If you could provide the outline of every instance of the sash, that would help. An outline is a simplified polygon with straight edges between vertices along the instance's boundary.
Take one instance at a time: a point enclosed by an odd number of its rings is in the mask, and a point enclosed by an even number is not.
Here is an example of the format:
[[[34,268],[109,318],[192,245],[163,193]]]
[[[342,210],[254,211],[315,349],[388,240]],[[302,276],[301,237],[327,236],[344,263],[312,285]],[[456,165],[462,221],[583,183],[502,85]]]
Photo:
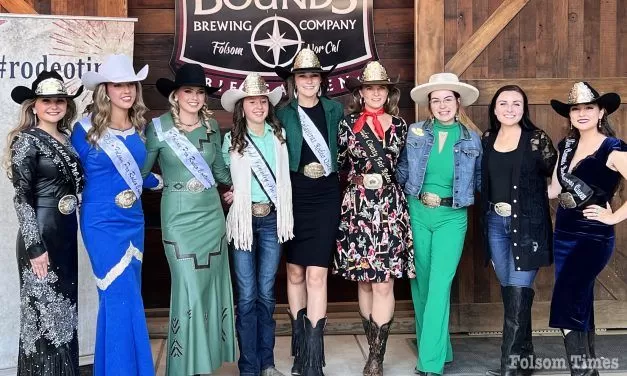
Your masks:
[[[83,170],[82,166],[75,155],[70,150],[57,140],[43,131],[36,128],[33,128],[27,132],[37,139],[58,155],[61,164],[55,163],[56,167],[61,167],[60,172],[71,178],[74,184],[75,190],[75,194],[81,193],[84,185]]]
[[[570,137],[565,139],[565,146],[561,156],[557,175],[561,185],[570,193],[571,193],[576,203],[576,207],[580,207],[586,203],[594,194],[594,190],[583,181],[574,175],[568,172],[568,168],[574,156],[578,143],[577,139]]]
[[[273,203],[278,208],[277,189],[277,185],[275,176],[263,155],[247,133],[245,136],[249,144],[244,150],[244,152],[249,159],[253,176],[257,180],[265,194]]]
[[[385,158],[385,152],[382,145],[382,142],[375,138],[370,126],[366,124],[360,132],[355,133],[355,137],[364,147],[368,152],[367,160],[368,158],[374,170],[381,175],[387,184],[392,183],[392,178],[391,174],[392,168],[390,161]]]
[[[215,181],[210,168],[198,149],[182,134],[175,128],[171,128],[168,132],[163,132],[161,124],[160,118],[153,118],[152,121],[156,131],[159,141],[165,141],[183,164],[192,174],[203,185],[205,189],[209,189],[215,185]]]
[[[118,172],[139,200],[143,187],[143,181],[139,166],[131,153],[122,141],[117,138],[108,127],[97,143],[100,148],[104,151],[111,160]],[[90,119],[87,117],[78,121],[87,133],[92,127]]]
[[[332,171],[331,153],[326,141],[309,116],[305,112],[299,105],[298,111],[304,139],[319,161],[322,164],[325,171],[325,176],[328,176]]]

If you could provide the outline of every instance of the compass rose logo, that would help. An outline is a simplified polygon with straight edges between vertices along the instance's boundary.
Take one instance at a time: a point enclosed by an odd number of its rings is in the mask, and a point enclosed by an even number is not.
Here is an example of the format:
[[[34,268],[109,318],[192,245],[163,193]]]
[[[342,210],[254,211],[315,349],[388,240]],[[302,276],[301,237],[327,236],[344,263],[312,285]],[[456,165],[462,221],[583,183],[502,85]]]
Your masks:
[[[303,43],[300,33],[296,25],[286,18],[275,16],[267,18],[258,23],[251,33],[251,39],[249,43],[253,54],[259,63],[267,67],[272,68],[276,66],[286,66],[293,58],[299,49],[295,49],[293,54],[285,59],[280,58],[282,53],[287,51],[285,47],[296,45],[299,46]],[[261,57],[257,49],[261,50],[265,53],[272,52],[272,61],[268,61]],[[272,29],[271,33],[265,32],[265,37],[260,30],[264,25],[272,22]],[[285,35],[292,32],[296,35],[296,39],[290,39]],[[281,30],[289,30],[283,32]]]

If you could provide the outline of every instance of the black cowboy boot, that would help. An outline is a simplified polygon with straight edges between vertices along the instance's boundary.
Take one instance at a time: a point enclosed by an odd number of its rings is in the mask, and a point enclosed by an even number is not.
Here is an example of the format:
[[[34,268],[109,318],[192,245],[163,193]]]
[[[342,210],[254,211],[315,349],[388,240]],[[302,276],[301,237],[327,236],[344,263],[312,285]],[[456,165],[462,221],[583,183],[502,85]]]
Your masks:
[[[587,333],[588,340],[588,348],[590,356],[590,358],[594,361],[596,360],[595,339],[595,330],[593,329]],[[592,370],[593,371],[592,376],[598,376],[599,374],[598,369],[597,371],[594,367]]]
[[[304,337],[302,350],[303,360],[302,376],[325,376],[321,368],[325,366],[324,347],[324,330],[326,325],[327,317],[320,319],[313,328],[311,321],[304,314]]]
[[[588,366],[590,358],[588,332],[575,331],[571,331],[566,335],[564,335],[564,343],[567,357],[567,361],[571,372],[571,376],[591,376],[598,375],[597,371],[593,369],[589,369]]]
[[[383,376],[383,364],[387,341],[393,320],[393,318],[388,322],[380,326],[378,326],[373,320],[371,315],[370,318],[370,332],[371,340],[369,352],[369,356],[363,371],[364,376]]]
[[[533,290],[526,288],[511,286],[504,286],[502,290],[505,313],[504,317],[503,338],[501,349],[501,357],[500,376],[517,376],[522,347],[526,334],[526,322],[529,317],[528,311],[531,307],[530,295],[526,290]]]
[[[291,354],[294,358],[293,365],[291,371],[291,375],[297,376],[301,375],[302,371],[302,350],[304,334],[304,322],[303,318],[306,313],[306,307],[297,312],[296,318],[293,317],[291,313],[288,308],[288,314],[291,321],[292,331]]]

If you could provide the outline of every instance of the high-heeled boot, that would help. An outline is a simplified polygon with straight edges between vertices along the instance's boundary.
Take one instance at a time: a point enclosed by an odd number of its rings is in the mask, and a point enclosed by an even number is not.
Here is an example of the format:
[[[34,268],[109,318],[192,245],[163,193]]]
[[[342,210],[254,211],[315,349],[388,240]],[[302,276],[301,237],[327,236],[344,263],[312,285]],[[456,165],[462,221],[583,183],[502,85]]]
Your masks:
[[[590,361],[590,355],[588,337],[588,332],[578,331],[573,330],[564,335],[564,343],[567,357],[567,361],[571,372],[571,376],[594,376],[599,374],[595,369],[588,368]]]
[[[315,327],[313,327],[311,322],[305,314],[304,317],[304,336],[302,352],[303,360],[302,376],[324,376],[322,369],[325,365],[324,346],[324,330],[326,325],[327,319],[326,317],[322,318],[317,322]]]
[[[370,341],[369,356],[363,371],[364,376],[383,376],[383,365],[386,348],[391,326],[393,321],[393,318],[388,322],[380,326],[376,324],[372,318],[370,315],[369,326],[370,324]]]
[[[291,350],[291,354],[294,358],[293,365],[291,369],[291,375],[300,376],[302,372],[302,351],[304,335],[304,322],[303,318],[306,313],[306,307],[299,310],[295,318],[294,317],[288,308],[288,314],[291,320],[292,332]]]

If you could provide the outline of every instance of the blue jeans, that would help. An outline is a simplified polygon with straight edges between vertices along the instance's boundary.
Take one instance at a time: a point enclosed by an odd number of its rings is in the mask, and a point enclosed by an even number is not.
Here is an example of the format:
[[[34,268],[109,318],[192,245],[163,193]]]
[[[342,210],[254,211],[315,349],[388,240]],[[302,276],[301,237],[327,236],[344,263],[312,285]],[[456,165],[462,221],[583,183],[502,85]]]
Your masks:
[[[274,284],[281,256],[277,233],[277,213],[273,211],[265,217],[259,218],[253,216],[252,221],[253,240],[251,251],[236,249],[233,253],[233,261],[238,295],[236,309],[236,326],[240,356],[238,361],[239,375],[254,376],[259,375],[261,370],[274,366],[275,327],[276,323],[273,317],[275,307]]]
[[[502,286],[506,286],[527,287],[532,288],[538,269],[523,271],[516,271],[512,252],[511,227],[511,217],[501,217],[493,211],[490,211],[487,216],[488,234],[488,239],[490,247],[492,263],[498,279]]]

